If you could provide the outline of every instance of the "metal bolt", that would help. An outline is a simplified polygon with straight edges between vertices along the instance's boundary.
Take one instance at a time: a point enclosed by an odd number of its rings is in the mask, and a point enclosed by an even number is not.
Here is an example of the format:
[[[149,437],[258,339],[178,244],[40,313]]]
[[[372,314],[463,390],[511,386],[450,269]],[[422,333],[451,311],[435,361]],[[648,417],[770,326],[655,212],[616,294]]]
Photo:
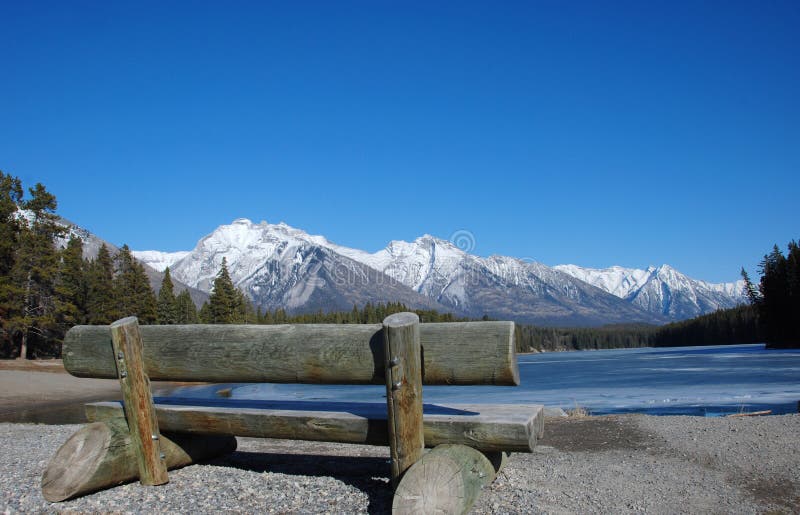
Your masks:
[[[395,390],[400,389],[402,386],[402,382],[398,381],[398,382],[393,383],[392,387],[394,391]]]
[[[120,377],[123,378],[127,377],[127,373],[126,371],[123,371],[120,373]]]
[[[122,351],[119,351],[118,354],[118,358],[119,360],[123,360],[124,359],[124,355]]]
[[[160,457],[162,460],[166,458],[166,456],[163,452],[162,454],[161,452]]]
[[[400,361],[398,357],[393,357],[390,361],[390,366],[394,367],[395,366],[399,365]]]
[[[153,434],[152,436],[151,434],[151,438],[154,442],[155,441],[159,440],[159,436],[157,434]]]

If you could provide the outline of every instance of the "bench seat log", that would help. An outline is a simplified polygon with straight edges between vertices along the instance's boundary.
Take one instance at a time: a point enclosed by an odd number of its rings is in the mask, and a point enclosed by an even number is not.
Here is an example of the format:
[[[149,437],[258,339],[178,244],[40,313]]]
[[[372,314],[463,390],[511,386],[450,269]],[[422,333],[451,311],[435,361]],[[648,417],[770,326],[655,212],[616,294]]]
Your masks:
[[[140,326],[144,350],[144,368],[150,380],[248,383],[385,384],[385,364],[382,324],[303,324],[299,325],[196,325]],[[422,353],[422,380],[425,385],[453,384],[519,385],[519,375],[515,349],[514,322],[488,322],[422,323],[419,328]],[[117,374],[108,326],[76,326],[68,331],[63,344],[63,363],[68,372],[77,377],[116,378]]]
[[[216,405],[206,406],[167,403],[157,397],[155,407],[158,424],[162,431],[334,442],[387,446],[389,442],[386,405],[379,403],[360,403],[269,401],[245,401],[238,405],[230,400],[218,401]],[[444,444],[463,444],[485,452],[532,452],[543,429],[544,418],[542,405],[509,405],[425,404],[423,417],[424,441],[426,448]],[[88,421],[97,421],[121,416],[122,408],[118,402],[99,402],[85,405]]]

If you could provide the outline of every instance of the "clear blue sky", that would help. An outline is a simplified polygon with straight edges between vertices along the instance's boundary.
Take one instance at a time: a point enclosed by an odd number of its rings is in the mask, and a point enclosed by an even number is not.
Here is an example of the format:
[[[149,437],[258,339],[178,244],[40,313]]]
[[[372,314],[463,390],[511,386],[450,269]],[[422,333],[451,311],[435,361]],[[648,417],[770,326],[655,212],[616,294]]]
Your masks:
[[[446,238],[459,228],[473,232],[479,255],[499,254],[594,267],[670,264],[692,276],[713,281],[734,280],[743,264],[753,273],[761,255],[800,236],[797,205],[800,181],[800,1],[642,2],[326,2],[49,2],[0,0],[3,34],[0,49],[0,168],[30,185],[40,180],[59,198],[59,213],[116,244],[127,243],[134,249],[187,250],[217,226],[239,217],[285,222],[341,244],[376,251],[392,239],[412,239],[426,232]]]

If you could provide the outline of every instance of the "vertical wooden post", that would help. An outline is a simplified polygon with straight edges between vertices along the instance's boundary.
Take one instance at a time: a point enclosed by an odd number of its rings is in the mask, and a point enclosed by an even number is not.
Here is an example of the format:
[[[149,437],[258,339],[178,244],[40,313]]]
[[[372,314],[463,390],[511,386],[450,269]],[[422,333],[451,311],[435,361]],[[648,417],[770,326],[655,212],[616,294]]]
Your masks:
[[[149,379],[144,370],[142,341],[136,316],[115,321],[110,327],[115,358],[122,390],[124,411],[130,432],[131,440],[138,465],[140,482],[144,485],[160,485],[168,482],[167,468],[159,444],[159,434]]]
[[[389,441],[390,445],[392,484],[396,487],[403,473],[421,457],[424,449],[421,353],[419,333],[419,319],[416,314],[406,312],[392,315],[386,318],[383,324],[386,377]]]

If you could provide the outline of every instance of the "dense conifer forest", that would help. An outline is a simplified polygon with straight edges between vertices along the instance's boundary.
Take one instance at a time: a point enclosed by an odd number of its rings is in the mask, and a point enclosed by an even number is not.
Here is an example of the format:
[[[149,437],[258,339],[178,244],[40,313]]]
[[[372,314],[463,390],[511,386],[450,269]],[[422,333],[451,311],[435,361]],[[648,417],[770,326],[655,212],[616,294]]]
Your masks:
[[[284,309],[260,310],[233,284],[225,260],[214,282],[209,300],[198,311],[187,290],[177,294],[168,268],[157,295],[151,287],[143,265],[136,260],[126,245],[114,254],[103,245],[93,260],[83,258],[83,242],[58,223],[56,197],[39,184],[24,190],[20,179],[0,172],[0,358],[60,357],[61,343],[67,330],[76,324],[107,324],[124,316],[136,315],[142,324],[194,324],[379,323],[389,314],[410,310],[401,303],[369,303],[345,312],[324,312],[290,315]],[[785,257],[777,246],[761,261],[761,280],[756,287],[742,269],[751,304],[738,307],[663,326],[609,326],[597,328],[552,328],[518,324],[516,346],[520,352],[654,346],[702,345],[767,342],[775,346],[797,345],[800,326],[792,317],[800,313],[800,251],[793,240]],[[468,320],[432,310],[415,310],[423,322],[447,322]]]

